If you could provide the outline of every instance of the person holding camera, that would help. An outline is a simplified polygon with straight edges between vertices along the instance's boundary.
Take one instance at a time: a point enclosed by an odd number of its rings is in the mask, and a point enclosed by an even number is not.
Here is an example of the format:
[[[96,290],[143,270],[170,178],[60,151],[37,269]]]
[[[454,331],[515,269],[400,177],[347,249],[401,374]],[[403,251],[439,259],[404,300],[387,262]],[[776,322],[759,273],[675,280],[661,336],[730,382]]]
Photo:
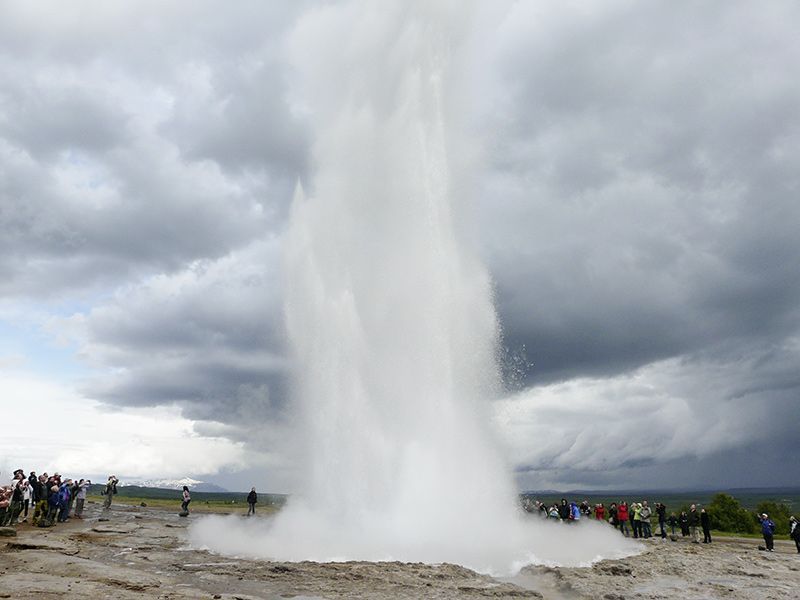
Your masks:
[[[117,487],[118,480],[114,475],[110,475],[107,482],[104,492],[106,497],[104,501],[104,509],[109,509],[112,503],[113,497],[117,492],[116,485]]]
[[[774,551],[774,539],[775,523],[770,519],[766,513],[764,513],[758,518],[761,524],[762,532],[766,545],[766,549],[769,553]]]

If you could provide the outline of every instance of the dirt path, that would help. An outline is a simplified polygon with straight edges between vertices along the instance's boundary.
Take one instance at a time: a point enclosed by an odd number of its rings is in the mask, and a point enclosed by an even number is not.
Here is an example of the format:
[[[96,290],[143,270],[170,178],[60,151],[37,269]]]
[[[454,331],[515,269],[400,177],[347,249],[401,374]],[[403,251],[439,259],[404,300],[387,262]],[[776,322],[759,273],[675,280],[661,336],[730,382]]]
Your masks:
[[[362,598],[380,599],[413,598],[547,598],[551,600],[660,598],[701,599],[713,598],[740,599],[800,598],[800,558],[787,543],[776,544],[777,553],[769,554],[756,550],[758,540],[729,539],[706,546],[685,542],[647,543],[644,554],[621,561],[604,561],[588,569],[554,569],[530,567],[512,579],[498,580],[455,565],[428,565],[413,563],[288,563],[231,559],[187,547],[186,528],[192,518],[184,519],[163,510],[118,505],[104,515],[98,505],[88,505],[87,518],[43,530],[20,524],[17,537],[0,540],[0,597],[20,599],[81,598],[134,598],[191,599]]]

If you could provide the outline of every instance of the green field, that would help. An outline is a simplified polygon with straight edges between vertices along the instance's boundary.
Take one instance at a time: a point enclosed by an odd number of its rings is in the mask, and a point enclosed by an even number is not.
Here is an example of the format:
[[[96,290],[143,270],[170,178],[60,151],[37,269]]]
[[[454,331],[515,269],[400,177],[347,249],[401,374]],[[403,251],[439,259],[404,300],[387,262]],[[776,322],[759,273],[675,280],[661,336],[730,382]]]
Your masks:
[[[179,509],[182,499],[182,494],[181,490],[142,487],[136,486],[120,486],[114,498],[115,503],[138,505],[144,503],[147,507],[162,508],[166,509],[171,508]],[[241,512],[246,514],[248,507],[246,499],[248,493],[230,492],[191,492],[192,500],[189,508],[194,512],[235,513]],[[285,503],[288,496],[281,494],[259,493],[256,509],[259,513],[270,513],[277,512]],[[101,503],[106,499],[100,493],[106,486],[94,484],[89,490],[88,500]]]

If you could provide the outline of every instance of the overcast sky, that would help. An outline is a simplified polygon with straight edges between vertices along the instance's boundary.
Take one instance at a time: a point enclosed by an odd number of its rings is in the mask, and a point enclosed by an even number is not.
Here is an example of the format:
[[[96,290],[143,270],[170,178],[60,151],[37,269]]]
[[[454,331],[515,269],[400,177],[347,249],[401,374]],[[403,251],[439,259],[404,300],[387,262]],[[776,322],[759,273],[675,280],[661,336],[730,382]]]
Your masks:
[[[473,36],[460,62],[473,88],[462,99],[470,136],[482,149],[477,185],[475,242],[496,286],[496,303],[510,363],[507,394],[493,402],[495,424],[522,488],[794,485],[800,480],[800,82],[800,5],[793,1],[530,2],[477,5]],[[16,468],[121,473],[131,477],[192,476],[237,489],[289,490],[296,475],[289,449],[287,355],[283,332],[282,251],[293,188],[311,177],[310,146],[315,136],[287,57],[287,43],[313,2],[34,2],[0,3],[0,404],[8,420],[0,441],[0,472]],[[358,10],[343,3],[327,10]]]

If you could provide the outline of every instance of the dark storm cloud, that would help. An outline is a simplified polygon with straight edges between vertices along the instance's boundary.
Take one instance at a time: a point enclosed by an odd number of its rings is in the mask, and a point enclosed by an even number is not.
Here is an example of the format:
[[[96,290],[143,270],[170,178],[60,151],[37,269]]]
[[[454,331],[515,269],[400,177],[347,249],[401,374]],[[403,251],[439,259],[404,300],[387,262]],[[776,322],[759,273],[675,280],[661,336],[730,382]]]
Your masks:
[[[19,5],[7,9],[0,25],[0,164],[0,268],[4,296],[73,293],[82,286],[93,291],[159,272],[174,272],[192,261],[219,257],[281,227],[294,183],[304,172],[305,133],[287,103],[281,37],[301,7],[298,3],[265,7],[240,3],[220,20],[215,2],[97,6],[79,2],[68,8],[56,2],[43,6]]]
[[[485,150],[485,169],[473,178],[479,182],[480,243],[495,282],[505,342],[513,350],[523,346],[534,365],[523,380],[533,388],[513,400],[505,430],[526,488],[542,481],[604,485],[610,480],[645,484],[693,465],[689,484],[751,476],[729,468],[729,456],[753,470],[752,482],[766,484],[798,473],[773,447],[778,444],[792,457],[800,450],[791,432],[800,391],[798,378],[800,219],[800,80],[791,76],[800,60],[795,2],[618,3],[566,6],[562,3],[517,2],[494,30],[480,32],[476,79],[484,83],[468,98]],[[78,2],[6,6],[0,26],[0,305],[52,297],[94,299],[92,309],[48,320],[48,332],[74,341],[86,362],[102,373],[84,384],[85,395],[119,407],[178,403],[202,434],[223,435],[275,451],[286,416],[287,374],[281,315],[280,238],[294,181],[305,177],[311,139],[301,106],[295,106],[283,42],[307,3],[238,3],[222,10],[217,2],[102,4]]]
[[[800,205],[796,202],[800,163],[788,148],[800,137],[800,84],[784,75],[800,57],[788,25],[796,16],[796,6],[778,3],[763,11],[741,4],[618,3],[602,11],[568,15],[521,3],[504,25],[505,40],[497,51],[500,90],[487,121],[501,133],[487,133],[495,169],[486,181],[486,247],[498,287],[499,306],[509,346],[525,346],[535,366],[528,381],[539,383],[581,375],[615,374],[652,361],[691,352],[730,339],[745,343],[797,335],[800,286],[791,273],[800,249],[792,224],[800,221]]]

